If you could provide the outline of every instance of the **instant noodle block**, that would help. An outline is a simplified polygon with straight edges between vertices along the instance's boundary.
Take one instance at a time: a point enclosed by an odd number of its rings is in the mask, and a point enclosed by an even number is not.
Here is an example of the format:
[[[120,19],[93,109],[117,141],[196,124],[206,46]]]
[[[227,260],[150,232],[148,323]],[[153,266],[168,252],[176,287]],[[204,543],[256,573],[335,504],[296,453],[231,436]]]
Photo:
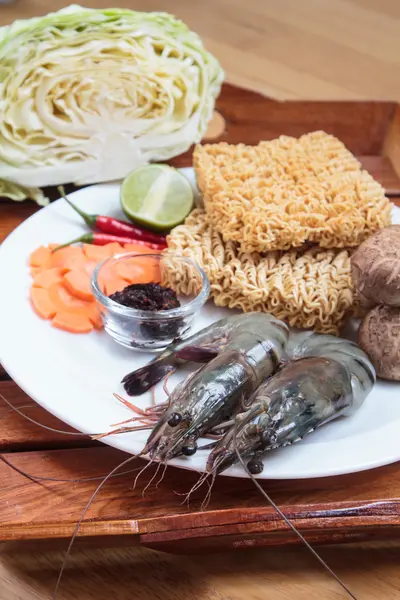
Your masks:
[[[203,268],[210,280],[212,297],[217,305],[240,309],[246,312],[255,311],[268,312],[297,328],[312,328],[320,332],[337,334],[346,317],[354,311],[354,295],[352,289],[350,266],[350,251],[343,249],[324,249],[317,247],[310,249],[295,249],[288,251],[272,251],[262,255],[258,253],[244,253],[234,241],[224,242],[223,237],[215,227],[209,224],[204,210],[196,208],[186,220],[184,224],[175,228],[167,238],[169,248],[193,260]],[[164,273],[165,283],[180,293],[186,293],[185,287],[190,285],[190,277],[181,277],[179,271],[171,269]]]
[[[284,136],[252,146],[242,144],[232,145],[226,143],[210,144],[196,147],[194,153],[194,164],[198,185],[202,193],[209,221],[225,242],[238,242],[244,252],[262,252],[300,247],[306,242],[315,243],[325,248],[342,248],[358,246],[362,241],[377,230],[391,223],[391,203],[385,195],[383,188],[367,171],[363,170],[360,163],[339,139],[322,131],[316,131],[304,135],[299,138]]]

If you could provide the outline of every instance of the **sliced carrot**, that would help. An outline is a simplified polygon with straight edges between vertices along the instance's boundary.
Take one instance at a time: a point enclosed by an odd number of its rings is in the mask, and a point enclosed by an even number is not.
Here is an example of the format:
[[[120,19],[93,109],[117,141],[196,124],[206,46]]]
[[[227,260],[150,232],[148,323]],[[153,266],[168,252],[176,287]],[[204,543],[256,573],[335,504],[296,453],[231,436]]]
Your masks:
[[[116,242],[112,242],[101,247],[108,253],[108,256],[112,256],[119,253],[123,252],[124,249],[123,249],[122,245]]]
[[[98,274],[98,285],[102,293],[106,294],[105,289],[105,285],[106,279],[107,279],[102,271]]]
[[[120,277],[130,284],[137,283],[145,283],[154,282],[160,279],[159,269],[154,267],[147,268],[143,265],[138,264],[138,262],[126,260],[118,263],[115,266],[116,271],[119,277]]]
[[[94,270],[99,263],[96,261],[88,259],[87,258],[84,264],[82,270],[86,272],[89,277],[91,277],[93,273]]]
[[[63,312],[61,311],[56,314],[52,321],[52,325],[57,328],[73,333],[87,333],[93,330],[93,325],[91,321],[87,316],[73,313],[69,312]]]
[[[71,270],[65,274],[64,279],[64,284],[68,291],[77,298],[90,301],[94,300],[94,296],[91,289],[91,280],[90,276],[86,271],[78,270]]]
[[[120,262],[116,263],[115,270],[118,276],[123,279],[128,283],[137,282],[146,278],[146,271],[142,266],[138,265],[135,259],[131,260],[127,259]]]
[[[58,267],[70,270],[79,268],[83,267],[85,261],[85,257],[81,247],[74,246],[70,246],[53,252],[51,254],[51,267]]]
[[[60,268],[53,268],[49,269],[43,270],[38,274],[36,275],[31,286],[40,288],[47,289],[55,282],[61,282],[64,272],[64,270]]]
[[[51,251],[47,247],[41,246],[30,254],[29,263],[31,267],[50,268],[51,266]]]
[[[50,298],[48,290],[35,287],[32,287],[30,291],[30,297],[31,303],[36,313],[43,319],[48,319],[53,317],[56,313],[56,307]]]
[[[82,244],[82,250],[87,259],[97,261],[97,263],[101,262],[110,256],[110,253],[106,246],[95,246],[91,244]]]
[[[115,269],[118,276],[124,279],[130,284],[137,283],[159,282],[161,277],[160,272],[159,264],[157,259],[145,258],[143,259],[135,258],[123,260],[115,264]]]
[[[102,329],[103,325],[103,323],[100,311],[98,309],[96,313],[95,311],[90,317],[90,319],[92,323],[94,328],[98,329]]]
[[[104,289],[103,293],[104,293],[108,296],[118,291],[122,291],[127,285],[127,281],[117,276],[110,276],[105,279],[104,285]]]
[[[142,245],[131,243],[133,244],[124,244],[124,249],[128,252],[135,252],[139,254],[158,254],[161,252],[158,250],[153,250],[155,249],[148,248]]]
[[[60,329],[74,333],[86,333],[92,331],[94,327],[98,329],[102,328],[102,318],[91,290],[91,275],[99,260],[103,260],[109,256],[111,251],[120,250],[120,244],[107,249],[101,253],[85,255],[81,247],[68,247],[52,252],[58,244],[52,244],[47,248],[42,246],[32,253],[29,260],[31,273],[34,278],[30,292],[30,298],[33,309],[42,319],[52,319],[52,325]],[[114,269],[111,273],[111,281],[115,281],[115,272]]]
[[[30,269],[30,273],[33,278],[37,275],[43,271],[44,270],[40,267],[31,267]]]
[[[49,288],[49,295],[58,312],[71,312],[75,314],[85,315],[89,318],[94,315],[97,311],[96,303],[83,300],[76,297],[69,292],[62,282],[52,284]]]
[[[98,274],[98,283],[100,288],[103,293],[107,293],[105,291],[105,284],[107,280],[111,277],[115,277],[116,275],[114,267],[114,265],[109,264],[105,264],[100,270]]]
[[[120,277],[116,269],[117,264],[111,263],[103,266],[100,270],[98,279],[100,288],[104,294],[108,296],[114,293],[123,289],[127,286],[126,280]]]

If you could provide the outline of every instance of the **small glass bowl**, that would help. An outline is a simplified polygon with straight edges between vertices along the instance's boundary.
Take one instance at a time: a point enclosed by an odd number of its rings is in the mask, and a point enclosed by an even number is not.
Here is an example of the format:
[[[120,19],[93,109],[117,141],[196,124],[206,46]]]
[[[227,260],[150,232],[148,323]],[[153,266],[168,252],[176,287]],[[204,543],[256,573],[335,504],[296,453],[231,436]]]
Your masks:
[[[195,315],[207,300],[210,290],[209,281],[203,270],[190,259],[167,252],[160,254],[153,253],[141,254],[132,252],[116,255],[107,259],[96,267],[92,276],[92,289],[99,306],[105,330],[117,343],[129,348],[146,351],[161,351],[173,342],[187,336]],[[173,309],[156,311],[139,310],[122,305],[109,297],[110,293],[104,286],[104,277],[107,270],[117,276],[113,283],[118,285],[119,277],[123,281],[125,273],[129,275],[124,286],[121,280],[119,290],[129,285],[128,280],[132,281],[131,270],[137,273],[137,281],[133,280],[134,283],[156,283],[174,289],[181,306]]]

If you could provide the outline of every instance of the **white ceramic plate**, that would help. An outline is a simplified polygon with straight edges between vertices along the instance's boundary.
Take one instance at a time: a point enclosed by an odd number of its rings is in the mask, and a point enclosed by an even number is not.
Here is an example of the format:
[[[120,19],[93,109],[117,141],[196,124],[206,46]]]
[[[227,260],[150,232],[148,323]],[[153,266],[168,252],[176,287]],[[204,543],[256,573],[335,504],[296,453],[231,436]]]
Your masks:
[[[32,311],[28,298],[31,280],[27,263],[29,253],[42,244],[66,241],[80,235],[83,229],[80,219],[62,199],[35,214],[19,226],[0,247],[0,362],[20,387],[39,404],[68,424],[85,433],[109,431],[111,424],[128,419],[133,414],[112,397],[113,392],[124,393],[119,383],[126,373],[148,362],[154,355],[139,353],[119,346],[102,331],[84,335],[74,335],[52,328],[49,322],[41,320]],[[379,381],[357,415],[327,425],[291,447],[272,452],[266,456],[262,478],[308,478],[335,475],[359,471],[387,464],[400,459],[400,385]],[[95,185],[72,194],[74,202],[87,212],[121,216],[119,209],[119,184]],[[106,438],[105,442],[127,452],[136,453],[142,449],[148,432],[137,432]],[[219,309],[208,302],[196,322],[193,330],[200,329],[228,313],[228,309]],[[189,459],[176,459],[172,464],[200,471],[204,469],[207,453],[203,450]],[[243,470],[237,466],[230,469],[227,474],[239,477],[245,476]],[[143,406],[151,399],[146,395],[134,401]],[[400,209],[394,209],[394,221],[400,224]],[[186,169],[185,173],[193,183],[192,169]],[[159,398],[164,400],[164,394],[160,390]]]

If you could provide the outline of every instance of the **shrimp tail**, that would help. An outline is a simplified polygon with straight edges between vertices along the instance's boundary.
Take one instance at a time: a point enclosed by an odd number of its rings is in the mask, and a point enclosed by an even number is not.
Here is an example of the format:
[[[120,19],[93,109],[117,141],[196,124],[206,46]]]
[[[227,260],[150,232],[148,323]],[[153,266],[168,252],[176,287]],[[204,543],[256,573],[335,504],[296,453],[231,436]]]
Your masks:
[[[148,391],[155,385],[161,381],[170,373],[175,370],[175,365],[156,360],[128,374],[122,379],[122,383],[126,392],[130,396],[138,396]]]
[[[211,347],[193,345],[182,348],[173,355],[169,353],[167,357],[160,356],[143,367],[131,372],[124,377],[121,382],[124,386],[125,390],[129,396],[138,396],[146,392],[162,380],[169,374],[176,369],[176,365],[182,361],[188,362],[207,363],[217,356],[219,349]]]

